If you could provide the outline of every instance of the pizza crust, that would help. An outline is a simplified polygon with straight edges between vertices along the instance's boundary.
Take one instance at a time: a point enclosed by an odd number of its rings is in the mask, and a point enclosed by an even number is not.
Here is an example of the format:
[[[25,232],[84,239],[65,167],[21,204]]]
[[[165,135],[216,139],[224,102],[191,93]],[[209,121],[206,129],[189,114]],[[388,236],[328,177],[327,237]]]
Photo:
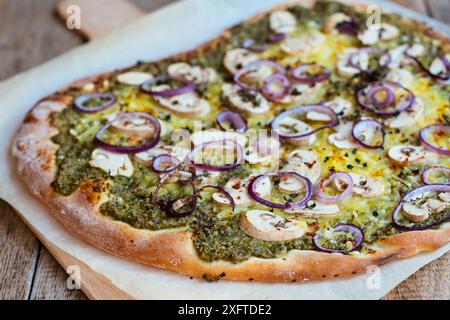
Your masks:
[[[381,265],[392,260],[410,257],[425,251],[432,251],[450,242],[450,228],[443,224],[440,230],[431,230],[407,232],[394,235],[375,243],[377,251],[370,255],[356,255],[332,254],[307,250],[292,250],[282,258],[271,259],[251,258],[246,261],[236,264],[224,261],[207,262],[200,259],[193,245],[191,232],[186,228],[151,231],[134,228],[123,222],[111,220],[99,213],[99,208],[103,195],[94,191],[90,184],[85,184],[70,196],[64,197],[53,192],[51,185],[56,175],[57,169],[54,159],[58,147],[50,139],[59,132],[50,122],[50,114],[68,107],[73,102],[62,93],[69,87],[81,87],[87,83],[96,82],[112,74],[108,73],[78,81],[41,101],[27,114],[12,146],[12,153],[17,159],[18,171],[32,193],[48,205],[51,211],[69,232],[86,242],[98,248],[120,257],[151,266],[175,271],[189,276],[214,280],[221,279],[272,282],[296,282],[343,277],[365,272],[369,267]],[[229,30],[219,37],[193,51],[181,54],[177,57],[187,57],[212,48],[231,34]],[[418,24],[434,37],[449,40],[445,36],[432,30],[423,24]],[[271,10],[278,10],[289,5],[282,5]],[[252,19],[253,21],[261,17],[266,13],[262,13]],[[314,1],[308,1],[307,5],[312,5]]]

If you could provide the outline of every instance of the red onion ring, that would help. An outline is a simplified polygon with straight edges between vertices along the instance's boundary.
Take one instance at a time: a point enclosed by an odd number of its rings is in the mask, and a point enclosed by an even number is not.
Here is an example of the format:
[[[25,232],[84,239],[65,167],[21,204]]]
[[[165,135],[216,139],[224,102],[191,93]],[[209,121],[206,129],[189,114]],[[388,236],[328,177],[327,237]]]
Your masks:
[[[362,89],[357,92],[356,99],[358,103],[361,107],[365,109],[373,112],[378,115],[383,116],[394,116],[403,111],[409,108],[414,104],[416,99],[414,94],[410,90],[395,82],[387,80],[376,82],[370,84],[366,88]],[[388,110],[384,104],[378,106],[373,104],[373,100],[372,96],[377,93],[378,89],[386,91],[388,96],[385,102],[387,104],[392,100],[390,91],[395,94],[392,88],[398,89],[402,91],[408,98],[405,102],[392,106],[392,104],[388,105],[393,110]],[[378,108],[381,107],[381,110]]]
[[[111,107],[116,103],[117,99],[117,98],[114,94],[110,93],[92,93],[94,94],[89,94],[81,95],[75,99],[74,104],[75,108],[79,111],[83,113],[90,114],[96,113],[102,111]],[[94,99],[105,99],[109,101],[107,101],[101,105],[95,108],[93,108],[85,107],[84,104],[88,101]]]
[[[237,71],[234,76],[234,82],[243,89],[246,90],[258,91],[260,89],[253,86],[246,84],[240,80],[241,77],[247,73],[251,72],[256,66],[256,68],[262,66],[269,66],[275,69],[276,73],[286,74],[286,71],[282,66],[275,62],[268,60],[259,60],[254,62],[253,62]]]
[[[167,154],[163,154],[156,156],[153,160],[152,167],[154,172],[161,173],[168,173],[173,171],[177,169],[181,164],[180,160]]]
[[[352,136],[355,141],[360,145],[365,148],[372,149],[378,149],[383,147],[385,139],[385,133],[383,124],[375,120],[369,119],[365,119],[359,121],[355,123],[352,129]],[[366,129],[369,125],[370,126],[374,128],[374,130],[381,132],[382,136],[381,142],[379,144],[373,145],[369,144],[365,141],[364,140],[363,136],[360,134],[362,130]]]
[[[235,168],[241,165],[243,160],[243,151],[242,146],[235,141],[229,140],[224,140],[220,141],[212,141],[201,144],[195,147],[190,153],[188,157],[191,162],[191,164],[197,168],[205,170],[216,171],[227,171],[231,169]],[[197,153],[202,151],[205,147],[214,147],[216,146],[224,148],[225,145],[232,146],[235,151],[236,149],[236,160],[233,164],[218,165],[220,166],[199,163],[195,163],[195,157]]]
[[[392,105],[395,101],[395,94],[391,88],[383,86],[377,86],[379,87],[374,87],[370,90],[369,91],[367,95],[368,97],[368,101],[372,104],[378,106],[388,107]],[[381,100],[380,101],[378,94],[380,93],[385,93],[385,98]]]
[[[344,21],[337,24],[335,28],[340,32],[338,33],[345,34],[355,36],[358,34],[359,27],[357,22],[354,20],[350,21]]]
[[[317,199],[321,202],[328,203],[332,203],[341,201],[347,198],[352,194],[353,188],[353,180],[350,174],[343,172],[333,172],[328,176],[321,180],[318,185],[317,184],[315,188],[315,192]],[[330,196],[326,195],[323,189],[328,185],[334,181],[334,179],[341,179],[345,181],[347,185],[346,189],[340,194],[336,196]]]
[[[195,193],[193,196],[190,196],[173,201],[170,205],[169,212],[168,210],[168,215],[172,217],[179,218],[190,216],[194,211],[196,209],[197,203],[197,197]],[[180,209],[184,207],[186,205],[190,205],[186,211],[181,211]]]
[[[444,81],[445,81],[450,79],[450,62],[444,57],[437,57],[437,58],[442,60],[447,69],[447,73],[442,76],[433,74],[429,69],[429,67],[427,67],[416,57],[414,57],[410,55],[407,55],[413,60],[414,60],[417,65],[426,73],[432,78],[437,79]]]
[[[271,43],[276,43],[285,40],[287,38],[287,34],[285,33],[274,33],[276,34],[271,34],[268,39],[268,42]]]
[[[266,43],[262,44],[258,44],[255,39],[246,39],[243,44],[243,48],[253,52],[262,52],[268,49],[268,44]]]
[[[352,248],[347,250],[331,249],[322,246],[318,243],[319,238],[323,236],[323,232],[318,232],[313,236],[312,241],[318,250],[329,253],[348,253],[357,250],[362,244],[364,240],[364,234],[362,230],[358,227],[354,225],[350,224],[339,224],[334,228],[333,232],[345,232],[352,233],[356,238],[356,242]]]
[[[319,131],[324,129],[333,127],[338,124],[338,120],[337,116],[332,109],[319,104],[317,105],[310,105],[302,106],[286,110],[273,119],[270,125],[271,125],[272,130],[276,131],[281,138],[288,139],[297,139],[306,137]],[[331,119],[330,123],[306,133],[298,134],[280,134],[279,132],[280,122],[286,117],[294,115],[299,115],[307,113],[311,111],[315,111],[329,115]]]
[[[403,204],[408,202],[418,194],[422,194],[422,193],[431,191],[440,192],[450,192],[450,185],[442,184],[433,184],[431,185],[427,185],[419,187],[407,193],[402,199],[397,206],[392,216],[393,224],[395,228],[402,231],[423,230],[443,223],[450,219],[450,213],[446,216],[441,219],[441,220],[426,224],[416,225],[410,227],[402,225],[399,220],[399,218]]]
[[[291,85],[288,79],[285,75],[278,73],[272,75],[265,79],[264,84],[261,91],[265,97],[273,101],[277,101],[281,100],[288,95],[291,89]]]
[[[97,133],[95,139],[95,143],[102,148],[106,150],[114,153],[129,154],[133,154],[141,152],[146,151],[152,148],[159,142],[161,129],[160,125],[157,119],[151,115],[147,113],[139,112],[134,112],[130,113],[123,113],[119,114],[116,118],[109,122],[101,129]],[[154,138],[148,142],[141,145],[133,146],[121,146],[110,144],[102,140],[101,136],[117,121],[119,121],[126,116],[134,116],[134,115],[148,119],[156,129],[156,133]]]
[[[379,56],[379,66],[382,67],[386,67],[390,63],[392,59],[389,53],[383,50],[377,48],[369,47],[364,47],[366,48],[361,48],[356,52],[351,55],[348,60],[349,65],[358,70],[362,72],[372,72],[376,70],[369,70],[371,69],[366,70],[362,69],[360,65],[355,61],[359,54],[363,52],[367,52],[369,54],[374,54]],[[384,58],[385,58],[385,62],[380,61]]]
[[[269,207],[283,209],[289,209],[294,208],[305,205],[312,197],[313,193],[313,186],[311,182],[308,178],[302,176],[294,172],[277,172],[275,173],[269,173],[260,175],[251,180],[248,187],[248,191],[250,196],[256,201],[260,203]],[[265,199],[260,196],[256,190],[257,185],[259,181],[266,177],[272,177],[286,177],[290,176],[300,180],[303,182],[306,188],[306,195],[302,200],[291,203],[290,202],[284,203],[275,203]]]
[[[225,131],[229,129],[226,125],[229,124],[233,130],[234,130],[239,133],[244,133],[247,129],[248,128],[246,122],[240,114],[235,112],[229,111],[223,111],[225,112],[221,112],[216,118],[216,121],[220,128]]]
[[[143,83],[140,88],[142,92],[153,96],[166,97],[171,97],[191,92],[196,89],[196,83],[188,82],[182,79],[175,78],[171,77],[161,76],[149,80]],[[177,88],[169,89],[161,91],[157,91],[151,90],[150,86],[159,82],[167,82],[172,81],[178,82],[182,84],[182,86]]]
[[[292,76],[296,82],[304,84],[314,84],[318,83],[323,82],[330,78],[331,74],[331,71],[320,65],[316,64],[306,64],[296,68],[291,72]],[[319,68],[321,72],[316,75],[308,75],[308,72],[313,68]]]
[[[419,134],[420,139],[423,145],[428,148],[438,153],[449,156],[450,154],[450,149],[444,149],[432,144],[432,143],[427,140],[428,136],[431,134],[440,134],[444,135],[446,134],[450,136],[450,126],[438,124],[433,124],[435,125],[430,125],[422,129]]]
[[[435,167],[431,167],[423,171],[422,176],[422,180],[426,185],[443,184],[450,185],[450,179],[448,182],[444,183],[434,183],[430,181],[430,176],[436,171],[441,171],[450,175],[450,168],[443,166],[433,166]]]
[[[198,190],[197,195],[202,191],[205,189],[210,188],[214,189],[221,193],[229,200],[232,207],[233,212],[234,211],[236,206],[233,197],[224,189],[222,187],[210,185],[205,185],[207,186],[204,186]]]

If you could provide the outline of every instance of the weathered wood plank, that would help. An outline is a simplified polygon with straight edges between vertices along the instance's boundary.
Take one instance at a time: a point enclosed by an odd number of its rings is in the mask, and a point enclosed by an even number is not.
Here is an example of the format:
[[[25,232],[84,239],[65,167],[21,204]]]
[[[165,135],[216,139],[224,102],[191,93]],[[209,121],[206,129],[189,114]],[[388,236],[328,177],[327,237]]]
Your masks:
[[[0,299],[27,299],[30,293],[35,268],[38,254],[39,242],[17,215],[9,205],[0,200],[0,241],[1,245],[0,256]]]
[[[430,14],[436,19],[440,20],[447,23],[450,23],[450,0],[426,0],[427,2],[427,6],[429,9]]]

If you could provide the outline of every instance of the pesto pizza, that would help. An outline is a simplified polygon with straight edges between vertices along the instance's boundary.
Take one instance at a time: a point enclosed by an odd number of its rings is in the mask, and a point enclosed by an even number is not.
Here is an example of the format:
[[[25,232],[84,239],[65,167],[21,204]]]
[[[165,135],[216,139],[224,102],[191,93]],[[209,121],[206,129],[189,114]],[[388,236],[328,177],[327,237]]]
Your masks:
[[[450,215],[450,39],[423,24],[388,12],[382,12],[378,23],[369,23],[365,7],[325,1],[300,1],[299,3],[280,6],[233,27],[200,48],[155,62],[140,62],[135,66],[79,81],[40,101],[26,116],[13,144],[19,172],[31,191],[48,205],[51,211],[68,230],[81,239],[112,254],[144,264],[210,280],[222,279],[290,282],[344,277],[362,272],[371,266],[437,249],[450,241],[450,230],[446,223]]]

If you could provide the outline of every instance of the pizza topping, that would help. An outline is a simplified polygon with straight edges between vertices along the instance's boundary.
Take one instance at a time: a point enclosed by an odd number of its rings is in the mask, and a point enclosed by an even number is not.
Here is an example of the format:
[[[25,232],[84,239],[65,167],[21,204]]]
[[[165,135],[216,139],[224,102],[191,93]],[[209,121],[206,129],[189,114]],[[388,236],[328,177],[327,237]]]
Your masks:
[[[296,149],[288,154],[286,158],[287,164],[279,171],[286,172],[294,172],[309,179],[314,184],[319,178],[321,174],[321,165],[317,156],[314,152],[300,149]],[[288,177],[287,180],[293,180]],[[297,182],[299,181],[295,179]]]
[[[386,80],[393,82],[400,83],[405,87],[409,87],[414,78],[412,72],[406,69],[400,69],[396,68],[391,70],[390,70],[385,79]]]
[[[341,134],[339,133],[335,133],[328,136],[328,142],[333,145],[340,149],[351,149],[356,148],[359,146],[357,144],[352,141],[350,137],[345,137]]]
[[[209,142],[218,142],[226,140],[229,141],[235,141],[243,148],[246,146],[247,137],[243,134],[231,131],[221,131],[214,129],[210,129],[212,130],[200,131],[196,132],[190,136],[190,138],[195,147]]]
[[[219,126],[222,130],[232,130],[238,133],[244,133],[247,129],[247,125],[245,119],[238,113],[230,111],[225,111],[221,113],[216,117],[216,121]]]
[[[152,96],[156,97],[165,98],[169,98],[193,92],[196,88],[196,84],[192,82],[188,82],[184,80],[171,77],[160,76],[145,82],[141,85],[141,91]]]
[[[409,127],[415,124],[419,120],[423,113],[424,109],[423,101],[417,98],[412,106],[394,117],[387,119],[384,121],[387,126],[391,128],[402,128]]]
[[[415,103],[416,97],[410,90],[395,82],[386,80],[372,83],[365,88],[358,91],[357,96],[357,101],[360,106],[367,110],[371,111],[380,116],[394,116],[401,112],[402,112],[409,108]]]
[[[436,153],[431,152],[422,147],[415,146],[409,145],[399,145],[391,148],[388,153],[389,157],[396,162],[404,165],[409,164],[416,164],[436,159],[437,157]]]
[[[390,24],[384,23],[376,24],[370,25],[367,29],[363,31],[358,34],[358,39],[365,45],[372,45],[376,44],[381,41],[388,41],[394,39],[398,37],[400,33],[399,29],[395,26]]]
[[[285,97],[291,92],[291,84],[289,80],[285,75],[280,73],[277,73],[272,75],[265,79],[264,84],[261,91],[265,97],[266,97],[270,100],[277,102],[282,102]]]
[[[89,94],[81,95],[75,99],[74,105],[77,110],[83,113],[90,114],[99,112],[107,109],[111,107],[115,104],[117,100],[116,96],[111,93],[95,93]]]
[[[187,63],[183,62],[179,62],[170,65],[167,70],[169,75],[174,78],[178,79],[182,79],[187,82],[192,83],[200,84],[204,84],[212,82],[216,79],[217,75],[215,70],[211,68],[206,68],[204,69],[198,66],[192,66]]]
[[[232,107],[240,111],[243,111],[249,114],[258,115],[264,114],[269,111],[270,107],[269,103],[263,95],[258,92],[254,91],[249,91],[241,89],[238,85],[232,84],[224,84],[222,87],[222,91],[223,95],[230,103]]]
[[[217,191],[218,192],[213,193],[211,197],[214,200],[219,204],[226,205],[231,205],[233,212],[236,206],[235,202],[232,196],[224,189],[222,187],[210,185],[207,185],[202,187],[197,191],[197,196],[202,196],[199,194],[207,189],[213,189]]]
[[[323,27],[324,32],[329,33],[345,33],[354,34],[355,28],[357,31],[356,24],[351,16],[348,15],[341,12],[338,12],[331,15],[327,18]]]
[[[445,56],[439,56],[432,60],[430,65],[427,66],[421,61],[417,57],[412,57],[419,67],[424,71],[431,77],[439,80],[446,81],[450,79],[450,54],[446,54]]]
[[[378,149],[383,147],[385,139],[385,135],[384,126],[379,122],[375,120],[371,119],[365,119],[361,120],[354,124],[352,131],[352,136],[355,141],[360,145],[365,148],[372,149]]]
[[[282,209],[293,208],[304,205],[308,201],[311,199],[313,192],[313,188],[312,184],[310,180],[294,172],[279,172],[275,173],[269,173],[260,175],[254,178],[250,183],[248,188],[250,196],[255,200],[260,203],[269,207]],[[274,202],[270,200],[265,199],[263,194],[262,196],[258,191],[258,188],[266,183],[267,178],[274,178],[279,180],[279,182],[283,181],[287,177],[295,178],[304,185],[304,197],[299,200],[295,200],[291,198],[286,202],[282,203]]]
[[[245,90],[259,90],[262,82],[263,82],[270,76],[277,73],[282,74],[286,73],[285,69],[277,63],[272,61],[266,60],[259,60],[243,67],[237,71],[234,75],[234,82],[240,87]]]
[[[324,252],[333,253],[348,253],[356,250],[360,248],[364,240],[364,234],[362,230],[358,227],[354,225],[350,224],[339,224],[332,230],[319,231],[313,236],[312,240],[317,249]]]
[[[126,72],[121,74],[117,76],[117,81],[123,84],[135,86],[139,86],[143,84],[143,83],[152,79],[153,77],[152,75],[144,72],[132,71],[128,72]]]
[[[325,81],[331,77],[331,71],[322,66],[318,64],[306,64],[298,67],[292,70],[292,76],[295,81],[299,83],[306,84],[314,84],[319,83]]]
[[[111,176],[116,176],[120,175],[128,177],[132,176],[134,171],[133,166],[130,160],[128,155],[124,154],[119,154],[110,152],[106,150],[98,148],[100,149],[95,149],[92,153],[90,163],[89,161],[90,166],[99,168],[106,172]]]
[[[95,143],[102,148],[111,152],[127,154],[128,152],[133,154],[142,152],[152,148],[158,144],[160,137],[160,125],[156,118],[147,113],[139,112],[135,112],[129,113],[125,112],[120,114],[114,119],[110,121],[101,129],[97,133],[95,137]],[[128,119],[140,119],[145,121],[145,126],[153,127],[150,129],[146,129],[146,134],[145,136],[138,134],[131,135],[126,139],[122,136],[118,138],[110,133],[110,129],[117,123],[119,123],[118,128],[123,127],[127,120]],[[135,130],[139,132],[143,130],[141,125]],[[129,133],[133,129],[128,129],[127,129]],[[149,131],[151,134],[146,135]],[[130,127],[136,128],[134,125]]]
[[[220,141],[212,141],[204,143],[194,147],[194,148],[190,153],[188,157],[191,162],[196,168],[213,171],[226,171],[240,166],[243,162],[243,147],[238,143],[231,140],[224,140]]]
[[[278,139],[274,137],[267,137],[266,135],[262,135],[254,141],[251,141],[255,139],[250,139],[250,143],[245,153],[245,159],[248,163],[253,164],[263,163],[264,164],[268,163],[275,159],[279,158],[280,143]]]
[[[379,178],[373,178],[353,173],[349,173],[353,183],[353,187],[352,192],[355,194],[360,195],[366,197],[375,197],[383,194],[385,189],[383,184],[383,180]],[[338,190],[344,191],[348,186],[348,181],[344,180],[339,177],[336,177],[333,182],[335,186]]]
[[[354,183],[349,173],[343,172],[333,172],[328,176],[321,180],[315,189],[315,193],[317,198],[320,202],[328,203],[332,203],[339,202],[346,199],[352,194]],[[326,187],[334,181],[340,181],[344,182],[339,185],[342,186],[346,186],[343,188],[339,188],[340,191],[343,191],[339,194],[331,195],[326,193]]]
[[[346,77],[350,77],[363,72],[367,73],[371,73],[381,68],[385,67],[389,64],[390,60],[390,54],[380,49],[374,48],[348,48],[343,51],[338,57],[338,61],[337,65],[338,71],[340,75]]]
[[[242,178],[236,177],[229,180],[225,185],[225,189],[232,197],[237,206],[249,206],[255,204],[255,202],[248,192],[248,188],[250,177]],[[266,196],[270,195],[272,189],[272,185],[270,179],[266,177],[256,188],[256,192],[262,196]]]
[[[325,40],[325,36],[319,33],[314,35],[306,36],[288,37],[281,43],[281,48],[285,53],[293,55],[297,55],[311,51],[315,49]]]
[[[396,228],[403,231],[423,230],[442,223],[446,221],[450,218],[450,202],[445,201],[446,197],[446,194],[450,192],[450,185],[440,184],[433,184],[419,187],[407,193],[399,203],[392,216],[393,223]],[[401,218],[406,218],[410,223],[406,222]]]
[[[241,48],[238,48],[227,51],[224,57],[223,63],[226,69],[233,75],[239,70],[246,66],[259,60],[260,58],[255,54],[246,49]]]
[[[262,240],[269,241],[286,241],[302,237],[308,229],[306,223],[283,217],[272,212],[264,210],[250,210],[241,216],[239,223],[240,228],[247,234],[252,237]]]
[[[336,114],[329,108],[322,105],[308,105],[290,109],[279,114],[271,123],[271,127],[281,138],[290,139],[299,139],[304,138],[326,128],[330,128],[336,126],[338,122]],[[296,117],[304,116],[313,111],[329,116],[330,120],[327,124],[312,128],[301,120],[297,119]]]
[[[284,34],[289,33],[295,30],[297,23],[296,17],[291,13],[287,11],[277,11],[270,14],[270,27],[274,32],[278,33],[282,33]]]
[[[450,168],[443,166],[435,166],[425,170],[422,174],[422,179],[425,184],[450,184]]]
[[[321,203],[315,200],[309,200],[306,205],[294,208],[290,208],[283,210],[287,213],[292,214],[298,214],[308,216],[333,216],[337,214],[340,210],[339,206],[332,204],[327,204]]]
[[[153,148],[146,151],[135,154],[135,160],[140,163],[144,165],[151,165],[155,157],[162,155],[169,155],[174,158],[176,158],[179,162],[183,162],[189,154],[189,149],[185,147],[177,145],[176,146],[164,145],[159,144]]]
[[[449,156],[450,154],[450,126],[446,125],[434,124],[436,125],[431,125],[424,128],[420,131],[420,139],[422,144],[429,149],[437,153]]]
[[[155,130],[158,128],[154,124],[154,120],[149,117],[147,113],[123,113],[117,120],[112,122],[111,129],[116,132],[129,136],[138,135],[145,137],[150,137],[155,134]]]
[[[333,100],[324,102],[323,105],[333,110],[336,115],[342,117],[348,116],[351,112],[353,108],[353,106],[351,102],[343,98],[339,97],[338,97],[334,99]]]
[[[161,173],[168,173],[173,171],[178,168],[181,164],[180,160],[167,154],[163,154],[154,158],[153,161],[152,167],[154,172]]]
[[[243,44],[243,48],[248,50],[252,52],[262,52],[268,49],[268,44],[266,43],[257,43],[259,42],[253,39],[246,39]]]

